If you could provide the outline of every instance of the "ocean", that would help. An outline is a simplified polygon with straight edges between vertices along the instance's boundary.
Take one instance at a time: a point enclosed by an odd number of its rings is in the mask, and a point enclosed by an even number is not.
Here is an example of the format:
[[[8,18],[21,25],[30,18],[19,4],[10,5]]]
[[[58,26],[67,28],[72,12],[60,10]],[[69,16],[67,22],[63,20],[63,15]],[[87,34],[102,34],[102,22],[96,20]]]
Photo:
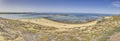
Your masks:
[[[48,14],[50,13],[46,14],[39,13],[35,14],[33,13],[31,14],[0,14],[0,17],[10,19],[15,19],[28,18],[47,18],[53,20],[59,21],[72,22],[84,22],[97,19],[101,19],[102,16],[111,16],[113,14],[87,14],[81,13],[83,14],[79,13],[76,13],[72,14],[74,13],[68,14],[50,14],[52,13]]]

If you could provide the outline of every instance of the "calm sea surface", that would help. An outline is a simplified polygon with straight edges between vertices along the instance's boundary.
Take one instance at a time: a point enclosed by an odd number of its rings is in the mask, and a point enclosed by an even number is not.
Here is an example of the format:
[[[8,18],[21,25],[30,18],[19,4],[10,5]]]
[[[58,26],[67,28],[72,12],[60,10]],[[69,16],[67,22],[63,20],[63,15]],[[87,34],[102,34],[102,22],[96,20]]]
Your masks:
[[[110,14],[0,14],[0,17],[4,18],[13,19],[27,18],[41,18],[46,17],[53,20],[64,21],[74,21],[79,22],[77,21],[84,22],[85,22],[89,20],[99,19],[103,16],[110,16]]]

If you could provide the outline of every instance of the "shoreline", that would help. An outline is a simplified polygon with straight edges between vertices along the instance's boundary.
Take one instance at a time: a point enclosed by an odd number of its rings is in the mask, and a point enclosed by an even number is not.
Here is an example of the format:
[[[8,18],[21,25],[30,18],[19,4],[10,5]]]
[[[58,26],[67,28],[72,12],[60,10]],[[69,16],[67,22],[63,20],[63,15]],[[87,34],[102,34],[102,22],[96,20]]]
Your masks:
[[[38,24],[46,26],[50,26],[60,28],[69,28],[78,27],[85,26],[89,26],[97,24],[98,21],[97,20],[85,23],[81,24],[83,23],[77,24],[69,24],[58,22],[47,19],[43,18],[39,18],[41,19],[17,19],[20,21],[29,22]]]

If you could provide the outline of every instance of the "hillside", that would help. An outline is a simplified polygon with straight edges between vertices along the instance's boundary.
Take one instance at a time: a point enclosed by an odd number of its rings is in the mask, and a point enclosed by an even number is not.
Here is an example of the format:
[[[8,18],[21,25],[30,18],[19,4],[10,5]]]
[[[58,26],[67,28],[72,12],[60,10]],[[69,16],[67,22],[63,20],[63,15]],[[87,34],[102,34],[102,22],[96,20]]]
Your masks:
[[[0,41],[8,41],[9,40],[9,41],[38,41],[38,39],[37,38],[39,38],[39,35],[34,32],[37,32],[37,30],[41,29],[40,30],[54,30],[58,28],[50,27],[49,29],[48,27],[45,26],[37,25],[37,24],[33,24],[33,23],[21,22],[21,21],[17,21],[17,20],[4,19],[4,18],[0,18]],[[36,29],[38,29],[36,30]],[[41,33],[43,33],[41,32]],[[35,30],[35,31],[34,31]]]
[[[118,34],[120,31],[120,23],[119,16],[111,16],[111,18],[106,19],[105,17],[103,20],[99,21],[95,22],[97,21],[87,22],[89,23],[85,23],[84,22],[84,26],[80,26],[83,25],[83,24],[70,24],[62,23],[58,22],[45,19],[28,19],[30,20],[26,19],[14,20],[2,18],[0,18],[0,41],[105,41],[110,40],[108,41],[113,41],[116,39],[120,39],[119,37],[112,38],[115,36],[113,35],[118,35]],[[115,40],[117,41],[119,41],[119,40]],[[92,25],[90,24],[93,23]],[[91,25],[88,25],[89,24]]]

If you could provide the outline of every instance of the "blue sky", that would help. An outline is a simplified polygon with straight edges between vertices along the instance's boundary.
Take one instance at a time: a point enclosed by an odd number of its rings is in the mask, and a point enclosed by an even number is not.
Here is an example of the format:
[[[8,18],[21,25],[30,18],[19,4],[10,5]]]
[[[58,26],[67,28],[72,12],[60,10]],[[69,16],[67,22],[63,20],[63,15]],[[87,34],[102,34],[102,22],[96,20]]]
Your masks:
[[[3,3],[4,1],[4,5],[7,6],[3,8],[5,8],[4,11],[11,12],[25,12],[23,11],[28,12],[37,12],[42,13],[40,12],[45,13],[43,12],[47,13],[45,12],[50,13],[95,13],[110,14],[120,14],[120,0],[4,0]]]

